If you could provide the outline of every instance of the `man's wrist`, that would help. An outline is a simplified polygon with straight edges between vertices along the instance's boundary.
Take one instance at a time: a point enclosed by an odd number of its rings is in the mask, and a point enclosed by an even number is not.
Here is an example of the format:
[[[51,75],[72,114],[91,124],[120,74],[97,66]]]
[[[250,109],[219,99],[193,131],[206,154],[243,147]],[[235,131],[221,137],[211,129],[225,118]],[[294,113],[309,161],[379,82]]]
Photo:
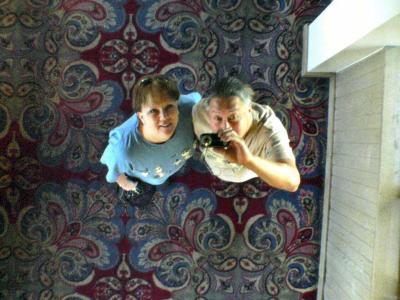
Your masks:
[[[243,164],[243,166],[250,170],[253,170],[257,163],[257,156],[256,156],[251,153],[247,156],[247,158]]]

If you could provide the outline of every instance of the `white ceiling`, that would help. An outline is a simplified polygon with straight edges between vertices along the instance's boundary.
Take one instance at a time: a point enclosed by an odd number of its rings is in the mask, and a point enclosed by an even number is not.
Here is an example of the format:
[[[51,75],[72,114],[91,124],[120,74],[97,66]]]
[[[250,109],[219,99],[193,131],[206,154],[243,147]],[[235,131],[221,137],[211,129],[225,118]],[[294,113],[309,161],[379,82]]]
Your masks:
[[[365,58],[386,46],[400,46],[400,0],[334,0],[312,23],[305,27],[305,34],[303,60],[303,75],[313,76],[313,74],[330,73],[336,73]]]

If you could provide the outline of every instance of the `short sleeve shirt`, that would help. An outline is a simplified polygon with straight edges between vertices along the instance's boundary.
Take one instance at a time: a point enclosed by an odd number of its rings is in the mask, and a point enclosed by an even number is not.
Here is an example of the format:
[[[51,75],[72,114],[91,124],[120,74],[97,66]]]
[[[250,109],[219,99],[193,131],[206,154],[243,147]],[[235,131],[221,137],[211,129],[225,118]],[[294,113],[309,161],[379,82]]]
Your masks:
[[[244,139],[251,153],[265,159],[275,160],[281,160],[294,159],[293,152],[289,144],[289,140],[287,132],[282,123],[269,106],[252,103],[252,112],[253,122],[249,130]],[[258,176],[255,173],[243,166],[225,160],[222,154],[219,154],[212,150],[207,148],[202,150],[204,158],[212,173],[224,181],[237,182],[243,182]],[[212,132],[211,128],[208,121],[206,99],[202,99],[193,109],[193,120],[194,130],[197,137],[204,133],[208,133]]]
[[[176,130],[171,139],[161,144],[150,143],[143,138],[139,131],[139,121],[136,113],[119,126],[112,130],[109,135],[109,142],[100,160],[104,164],[109,168],[105,179],[109,182],[115,182],[122,173],[139,179],[150,184],[157,185],[164,183],[168,178],[179,170],[189,158],[193,155],[195,138],[193,131],[191,116],[191,112],[194,104],[198,102],[201,98],[200,93],[193,93],[186,95],[181,95],[179,99],[179,118]]]

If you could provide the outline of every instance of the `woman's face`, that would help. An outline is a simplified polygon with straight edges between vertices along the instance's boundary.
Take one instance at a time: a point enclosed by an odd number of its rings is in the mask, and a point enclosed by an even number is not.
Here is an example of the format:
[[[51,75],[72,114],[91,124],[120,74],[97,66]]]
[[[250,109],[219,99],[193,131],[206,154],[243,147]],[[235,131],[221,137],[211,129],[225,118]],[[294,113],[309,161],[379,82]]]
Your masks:
[[[141,123],[139,129],[145,139],[150,142],[155,143],[161,143],[165,142],[171,138],[175,132],[179,118],[178,101],[168,98],[160,97],[157,99],[153,99],[153,103],[143,105],[140,112],[137,113]],[[162,95],[152,95],[157,97]]]

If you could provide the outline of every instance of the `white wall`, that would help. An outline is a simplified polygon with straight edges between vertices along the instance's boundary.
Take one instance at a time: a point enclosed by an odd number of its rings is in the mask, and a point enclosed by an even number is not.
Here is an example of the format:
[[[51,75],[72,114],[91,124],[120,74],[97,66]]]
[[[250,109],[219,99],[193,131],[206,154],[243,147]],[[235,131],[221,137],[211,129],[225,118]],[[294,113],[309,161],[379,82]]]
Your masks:
[[[400,255],[400,0],[334,0],[311,24],[304,25],[303,38],[302,76],[330,77],[330,88],[327,151],[319,283],[317,300],[400,299],[399,259]]]
[[[386,49],[355,65],[337,74],[336,81],[335,98],[329,109],[333,109],[333,131],[330,181],[330,193],[328,218],[325,252],[322,259],[326,260],[323,289],[323,300],[337,300],[398,299],[400,226],[400,200],[395,198],[400,194],[400,56],[400,48]]]

